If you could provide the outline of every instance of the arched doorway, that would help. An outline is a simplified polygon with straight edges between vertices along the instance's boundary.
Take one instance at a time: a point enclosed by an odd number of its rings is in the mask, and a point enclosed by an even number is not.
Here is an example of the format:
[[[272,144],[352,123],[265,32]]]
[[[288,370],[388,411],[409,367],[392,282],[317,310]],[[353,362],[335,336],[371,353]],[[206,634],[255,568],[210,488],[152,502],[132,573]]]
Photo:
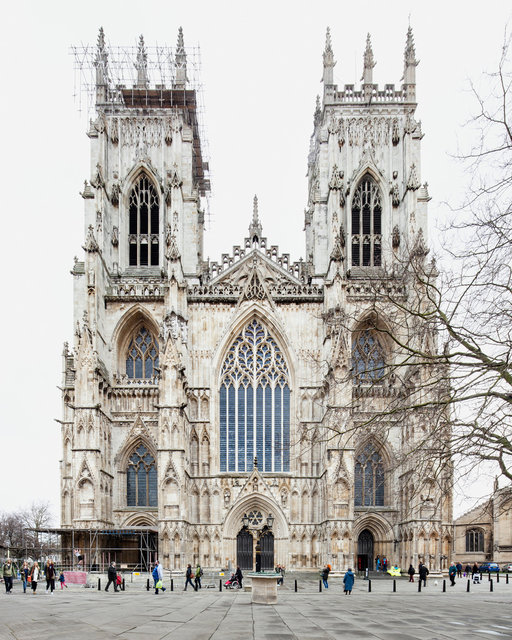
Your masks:
[[[243,570],[253,570],[253,536],[245,527],[237,534],[237,565]]]
[[[367,569],[373,570],[374,546],[374,537],[371,531],[364,529],[360,534],[358,538],[358,544],[357,567],[359,571],[363,571]]]

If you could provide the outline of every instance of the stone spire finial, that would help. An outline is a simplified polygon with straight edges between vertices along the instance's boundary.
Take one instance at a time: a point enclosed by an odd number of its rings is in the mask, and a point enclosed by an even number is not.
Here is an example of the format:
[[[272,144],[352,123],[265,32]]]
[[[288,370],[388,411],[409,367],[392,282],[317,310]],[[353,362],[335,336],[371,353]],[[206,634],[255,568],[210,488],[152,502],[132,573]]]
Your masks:
[[[369,33],[367,35],[366,46],[364,54],[364,65],[363,74],[362,78],[363,84],[373,84],[373,69],[376,65],[376,61],[374,60],[374,56],[371,43],[371,37]]]
[[[322,113],[320,97],[321,96],[317,95],[314,116],[314,124],[315,128],[321,123]]]
[[[175,58],[176,74],[176,79],[175,88],[184,89],[188,80],[186,70],[187,69],[186,56],[184,44],[183,30],[181,26],[179,27]]]
[[[137,71],[137,87],[148,87],[147,57],[147,53],[144,40],[143,35],[140,35],[136,60],[135,67]]]
[[[255,194],[253,201],[253,214],[251,223],[249,227],[249,231],[251,242],[257,241],[258,243],[261,237],[262,231],[262,227],[261,223],[259,219],[258,206],[258,199]]]
[[[100,27],[97,41],[96,54],[94,61],[94,65],[96,68],[96,82],[99,101],[103,101],[101,99],[106,97],[106,87],[108,80],[108,73],[107,69],[108,61],[108,53],[106,48],[105,37],[103,27]]]
[[[334,59],[331,41],[330,29],[327,26],[326,36],[326,40],[325,47],[323,55],[323,80],[324,86],[333,84],[333,68],[336,63]]]
[[[415,101],[415,91],[416,79],[415,68],[420,63],[416,59],[415,47],[413,34],[411,26],[409,25],[407,33],[405,50],[404,51],[404,66],[403,81],[404,89],[406,93],[406,97],[408,101]]]

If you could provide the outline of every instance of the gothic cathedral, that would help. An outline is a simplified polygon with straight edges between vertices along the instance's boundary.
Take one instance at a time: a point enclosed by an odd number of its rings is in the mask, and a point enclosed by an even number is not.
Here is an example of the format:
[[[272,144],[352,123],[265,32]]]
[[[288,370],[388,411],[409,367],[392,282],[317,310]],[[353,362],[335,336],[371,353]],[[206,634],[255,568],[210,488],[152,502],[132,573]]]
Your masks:
[[[167,84],[150,84],[148,49],[141,37],[134,61],[136,76],[132,86],[113,83],[109,65],[114,64],[101,29],[94,55],[95,116],[90,125],[91,174],[84,187],[85,235],[83,258],[74,263],[74,346],[64,350],[61,486],[63,530],[69,531],[67,548],[82,547],[86,564],[97,565],[106,554],[127,566],[147,565],[157,556],[172,571],[196,562],[213,569],[238,564],[244,569],[269,569],[279,563],[289,568],[316,568],[328,563],[337,570],[374,568],[377,554],[405,567],[422,559],[433,569],[443,569],[452,547],[452,508],[450,483],[433,485],[427,498],[420,494],[413,466],[401,457],[401,447],[425,417],[412,417],[408,426],[390,424],[385,431],[372,429],[369,417],[382,410],[398,390],[389,370],[394,355],[386,340],[387,313],[375,314],[374,295],[404,288],[397,266],[409,246],[427,253],[427,185],[420,182],[421,123],[415,119],[417,62],[411,28],[407,33],[402,86],[373,83],[374,57],[368,35],[361,88],[346,84],[342,90],[333,82],[334,59],[329,30],[323,55],[323,99],[317,99],[308,163],[309,196],[305,211],[305,257],[296,263],[263,236],[255,198],[248,238],[213,263],[203,257],[204,199],[210,188],[197,113],[197,94],[187,77],[187,54],[180,29]]]

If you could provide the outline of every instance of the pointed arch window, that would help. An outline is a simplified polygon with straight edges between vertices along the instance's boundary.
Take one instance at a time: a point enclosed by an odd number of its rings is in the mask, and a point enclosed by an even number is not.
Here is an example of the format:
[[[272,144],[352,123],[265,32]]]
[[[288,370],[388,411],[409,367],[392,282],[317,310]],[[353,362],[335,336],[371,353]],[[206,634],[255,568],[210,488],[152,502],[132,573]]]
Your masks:
[[[252,470],[254,457],[257,456],[259,470],[270,472],[288,472],[290,467],[290,392],[288,368],[282,352],[265,327],[254,318],[241,332],[229,350],[222,367],[219,397],[220,403],[220,471],[244,472]]]
[[[155,460],[144,445],[140,444],[130,456],[127,471],[127,505],[139,507],[144,506],[157,506],[157,472]]]
[[[381,266],[381,239],[382,213],[381,194],[376,182],[367,174],[361,181],[355,191],[352,203],[352,266],[365,266],[377,267]]]
[[[470,529],[466,531],[466,552],[484,552],[484,534],[482,530],[478,529]]]
[[[131,340],[126,357],[126,373],[129,379],[151,379],[156,375],[159,364],[159,348],[158,341],[154,338],[149,330],[143,325]]]
[[[373,444],[369,442],[356,457],[354,483],[354,498],[355,506],[384,506],[384,467],[382,457]]]
[[[142,174],[131,191],[129,198],[129,266],[155,266],[159,264],[159,199],[155,187],[146,175]]]
[[[369,329],[365,329],[354,336],[352,344],[352,361],[353,381],[356,385],[377,383],[383,378],[385,371],[385,367],[384,350],[375,332]]]

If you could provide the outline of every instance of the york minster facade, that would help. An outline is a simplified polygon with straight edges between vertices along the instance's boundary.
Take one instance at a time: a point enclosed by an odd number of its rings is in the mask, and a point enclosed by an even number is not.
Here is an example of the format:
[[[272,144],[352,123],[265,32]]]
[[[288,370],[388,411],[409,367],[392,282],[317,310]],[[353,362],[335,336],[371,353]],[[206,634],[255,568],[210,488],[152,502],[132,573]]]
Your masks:
[[[111,84],[109,49],[101,29],[95,53],[95,117],[90,124],[91,171],[81,193],[85,209],[83,256],[74,263],[74,344],[64,348],[61,486],[62,492],[62,529],[69,532],[68,547],[87,548],[86,534],[95,537],[87,561],[97,563],[102,552],[130,566],[140,562],[142,537],[167,568],[177,570],[194,561],[211,568],[240,564],[244,568],[315,568],[329,562],[334,569],[373,568],[378,554],[403,566],[423,560],[433,569],[445,567],[452,548],[452,509],[449,477],[424,491],[411,463],[401,458],[402,443],[422,427],[422,415],[383,430],[372,429],[370,416],[382,411],[399,390],[389,371],[394,353],[385,338],[390,319],[374,310],[374,295],[404,288],[398,266],[410,246],[424,256],[428,253],[427,186],[421,182],[421,124],[415,119],[417,62],[411,29],[406,36],[403,84],[380,87],[373,82],[374,59],[369,36],[366,44],[362,85],[339,88],[333,81],[334,57],[329,31],[323,55],[323,98],[317,99],[308,162],[309,195],[305,211],[305,256],[296,263],[263,235],[256,197],[247,217],[249,236],[214,263],[203,256],[203,200],[210,187],[197,117],[197,96],[187,77],[187,55],[180,29],[173,62],[173,77],[167,86],[150,83],[147,49],[141,37],[135,61],[137,80],[131,87]]]

